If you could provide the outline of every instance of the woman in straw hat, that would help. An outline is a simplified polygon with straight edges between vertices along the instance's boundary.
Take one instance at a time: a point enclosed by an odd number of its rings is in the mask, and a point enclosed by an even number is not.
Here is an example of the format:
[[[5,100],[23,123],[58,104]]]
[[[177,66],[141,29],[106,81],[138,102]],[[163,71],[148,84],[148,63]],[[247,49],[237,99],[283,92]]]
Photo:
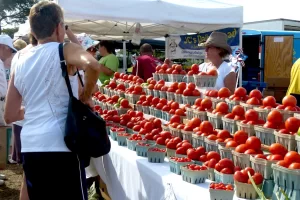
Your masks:
[[[226,57],[231,54],[232,50],[230,46],[227,43],[227,36],[225,33],[219,32],[212,32],[211,34],[205,43],[201,43],[200,45],[205,47],[206,57],[207,60],[209,60],[209,63],[204,63],[199,66],[200,71],[206,72],[211,69],[216,69],[218,72],[218,76],[215,88],[218,90],[223,87],[227,87],[233,94],[236,86],[236,76],[235,69],[227,62],[225,60]]]

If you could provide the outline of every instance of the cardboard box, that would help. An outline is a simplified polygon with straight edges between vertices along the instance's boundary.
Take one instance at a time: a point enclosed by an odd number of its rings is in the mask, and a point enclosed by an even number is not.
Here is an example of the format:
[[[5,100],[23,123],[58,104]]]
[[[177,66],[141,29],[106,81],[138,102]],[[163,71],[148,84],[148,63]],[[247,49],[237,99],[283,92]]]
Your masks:
[[[263,97],[271,96],[275,96],[274,95],[275,92],[273,90],[265,89],[263,92]]]
[[[9,146],[8,141],[8,137],[12,136],[11,135],[11,127],[5,126],[1,126],[0,129],[0,170],[2,170],[6,168],[6,166],[8,158],[8,148]]]
[[[288,87],[290,83],[290,78],[266,78],[265,81],[266,83],[268,88],[271,87]]]

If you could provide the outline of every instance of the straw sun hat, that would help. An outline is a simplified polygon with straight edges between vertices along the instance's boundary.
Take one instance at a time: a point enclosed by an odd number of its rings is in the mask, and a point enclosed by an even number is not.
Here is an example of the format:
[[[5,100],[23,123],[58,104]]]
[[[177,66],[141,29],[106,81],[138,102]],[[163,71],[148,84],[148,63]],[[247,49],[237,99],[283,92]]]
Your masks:
[[[227,43],[227,35],[225,33],[219,32],[212,32],[208,39],[207,39],[205,43],[201,43],[200,46],[208,47],[209,46],[218,47],[227,50],[230,54],[232,53],[232,49],[231,48]]]

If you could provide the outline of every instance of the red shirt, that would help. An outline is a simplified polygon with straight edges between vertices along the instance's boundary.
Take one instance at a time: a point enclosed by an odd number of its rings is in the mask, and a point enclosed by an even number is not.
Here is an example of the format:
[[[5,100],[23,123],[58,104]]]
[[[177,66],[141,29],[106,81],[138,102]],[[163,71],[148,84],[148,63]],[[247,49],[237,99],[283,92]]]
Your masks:
[[[134,66],[132,74],[135,75],[137,75],[145,81],[149,78],[153,77],[153,73],[155,72],[155,69],[157,65],[161,65],[162,63],[161,61],[156,58],[152,56],[146,55],[142,55],[144,56],[139,56],[137,59],[137,65],[139,66]]]

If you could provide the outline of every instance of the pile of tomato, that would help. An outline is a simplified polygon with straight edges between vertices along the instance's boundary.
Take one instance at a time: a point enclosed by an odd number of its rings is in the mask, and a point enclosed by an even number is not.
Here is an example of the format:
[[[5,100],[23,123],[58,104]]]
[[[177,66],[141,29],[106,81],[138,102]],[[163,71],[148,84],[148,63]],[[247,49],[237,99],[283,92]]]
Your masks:
[[[249,171],[250,175],[254,181],[256,185],[261,185],[264,179],[262,175],[263,174],[257,173],[250,167],[246,167],[245,169],[238,171],[237,170],[234,174],[234,180],[238,182],[252,184],[249,177],[248,173]]]
[[[208,168],[207,167],[194,164],[189,164],[185,166],[187,169],[194,171],[199,171],[208,170]]]
[[[210,187],[210,189],[223,190],[233,191],[233,186],[231,184],[217,183],[210,183],[209,189]]]
[[[161,152],[164,153],[167,151],[164,149],[162,149],[154,147],[155,148],[151,148],[147,151],[157,152]]]
[[[183,157],[170,157],[169,159],[174,161],[177,162],[182,162],[180,163],[185,162],[189,162],[193,161],[189,158]]]
[[[127,133],[119,133],[116,135],[126,137],[131,136],[131,134]]]
[[[128,140],[141,141],[145,140],[143,141],[147,141],[140,136],[141,135],[136,134],[132,134],[130,138],[128,138]]]

